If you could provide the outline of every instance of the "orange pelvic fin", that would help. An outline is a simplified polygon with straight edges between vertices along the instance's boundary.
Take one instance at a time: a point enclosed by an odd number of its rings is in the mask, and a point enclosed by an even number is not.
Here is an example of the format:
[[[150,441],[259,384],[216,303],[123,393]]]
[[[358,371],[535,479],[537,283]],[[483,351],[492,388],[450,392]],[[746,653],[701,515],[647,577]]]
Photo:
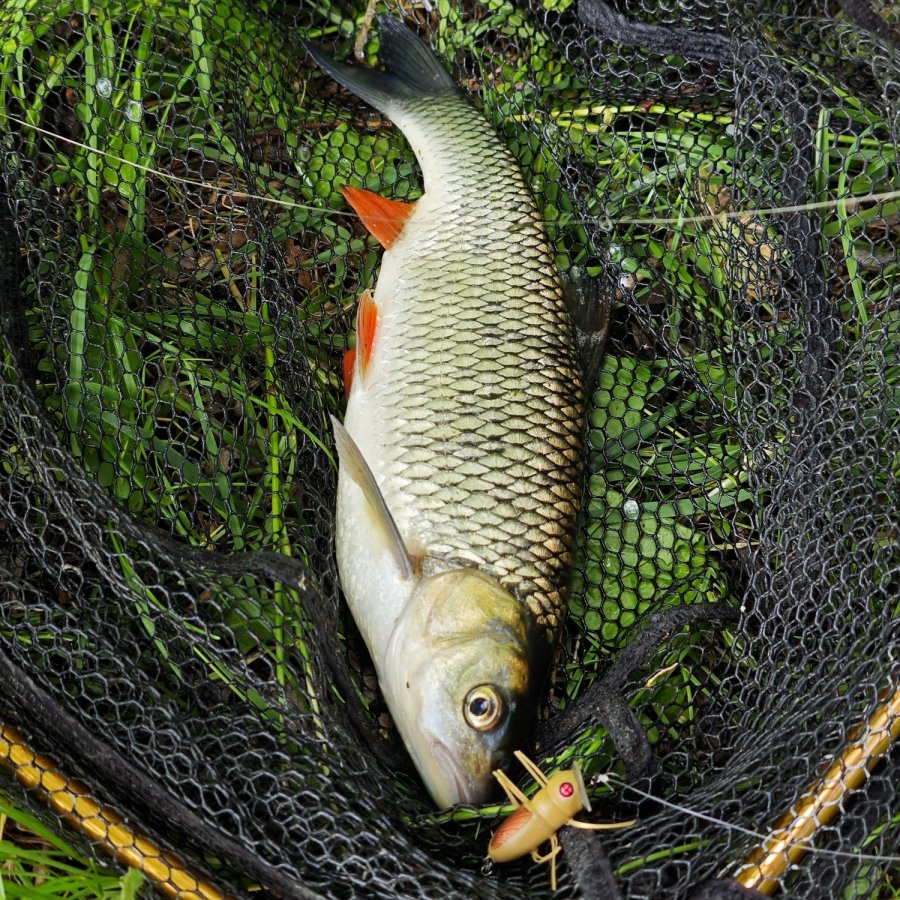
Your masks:
[[[356,357],[356,349],[346,349],[343,355],[343,377],[345,396],[349,396],[352,386],[353,374],[355,369]]]
[[[345,396],[349,397],[357,371],[364,378],[374,344],[378,321],[378,307],[367,288],[361,296],[358,306],[356,322],[356,346],[344,351],[342,363],[342,368]]]
[[[346,201],[360,217],[367,229],[386,249],[391,247],[405,225],[415,206],[415,202],[404,202],[385,198],[376,193],[349,185],[346,185],[340,189]]]
[[[369,290],[367,288],[360,299],[357,317],[356,342],[360,373],[364,378],[372,352],[377,329],[378,317],[378,308]]]

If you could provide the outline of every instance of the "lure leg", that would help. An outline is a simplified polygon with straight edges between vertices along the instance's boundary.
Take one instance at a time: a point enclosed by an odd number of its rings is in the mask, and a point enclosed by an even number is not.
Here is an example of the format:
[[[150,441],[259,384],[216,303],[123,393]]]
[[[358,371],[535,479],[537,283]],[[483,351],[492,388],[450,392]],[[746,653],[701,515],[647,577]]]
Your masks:
[[[550,862],[551,868],[551,889],[555,892],[557,888],[556,865],[556,859],[561,851],[561,847],[555,834],[549,837],[550,847],[550,851],[542,855],[536,849],[531,852],[532,859],[539,864]]]
[[[500,770],[496,770],[493,774],[503,789],[507,797],[512,804],[517,807],[529,805],[529,800],[513,782]]]
[[[541,864],[551,861],[561,852],[561,847],[555,834],[548,839],[552,848],[545,854],[540,854],[537,849],[531,851],[531,856],[536,863]]]
[[[534,779],[539,785],[544,786],[547,784],[547,778],[534,762],[527,757],[523,752],[517,750],[514,754],[515,756],[526,770]]]
[[[565,823],[569,826],[586,830],[613,830],[628,827],[636,823],[638,819],[620,822],[600,823],[591,823],[581,822],[573,819]]]

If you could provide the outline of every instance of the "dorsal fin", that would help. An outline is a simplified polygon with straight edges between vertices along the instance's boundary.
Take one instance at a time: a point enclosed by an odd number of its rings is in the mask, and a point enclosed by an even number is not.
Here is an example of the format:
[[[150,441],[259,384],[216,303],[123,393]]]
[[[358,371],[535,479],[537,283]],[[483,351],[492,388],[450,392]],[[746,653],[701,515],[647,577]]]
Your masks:
[[[347,202],[359,216],[366,228],[386,249],[390,248],[402,230],[407,220],[415,207],[415,202],[407,202],[389,199],[368,190],[346,185],[341,188],[341,192]]]
[[[611,294],[598,279],[585,279],[579,282],[566,284],[565,299],[573,323],[575,341],[582,365],[585,389],[589,396],[595,389],[604,354],[611,321]]]
[[[404,579],[410,579],[415,572],[412,560],[371,470],[358,447],[342,424],[332,414],[331,418],[340,465],[346,473],[360,488],[372,513],[376,528],[394,559]]]

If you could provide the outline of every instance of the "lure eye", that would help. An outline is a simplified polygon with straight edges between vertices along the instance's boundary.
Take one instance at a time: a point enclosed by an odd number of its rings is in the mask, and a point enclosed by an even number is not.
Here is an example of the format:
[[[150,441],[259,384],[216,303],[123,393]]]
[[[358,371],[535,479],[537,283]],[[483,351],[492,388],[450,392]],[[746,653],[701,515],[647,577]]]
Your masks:
[[[490,731],[497,727],[503,716],[503,704],[499,693],[491,685],[482,685],[471,690],[467,695],[464,702],[464,713],[467,723],[473,728],[480,731]]]

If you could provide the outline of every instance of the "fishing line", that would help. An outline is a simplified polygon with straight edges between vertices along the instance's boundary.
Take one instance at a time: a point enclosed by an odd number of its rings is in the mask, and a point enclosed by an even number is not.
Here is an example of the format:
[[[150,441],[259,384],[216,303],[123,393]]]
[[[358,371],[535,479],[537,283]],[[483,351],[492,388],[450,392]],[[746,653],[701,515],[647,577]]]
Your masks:
[[[34,130],[39,133],[108,159],[163,178],[170,181],[226,195],[234,193],[240,194],[250,200],[256,200],[285,207],[327,214],[333,214],[357,217],[353,211],[335,210],[283,200],[268,196],[252,194],[245,191],[225,188],[205,182],[174,175],[137,162],[129,161],[110,152],[98,149],[30,123],[9,113],[4,113],[7,120]]]
[[[835,208],[843,203],[861,203],[865,202],[880,203],[900,198],[900,189],[885,192],[862,195],[850,195],[836,199],[813,202],[805,204],[761,208],[753,210],[739,210],[688,217],[654,218],[619,218],[612,221],[616,224],[634,224],[641,225],[664,224],[690,224],[717,221],[744,217],[752,215],[774,215]]]
[[[644,798],[655,802],[674,811],[711,823],[756,839],[762,842],[768,841],[772,835],[759,832],[690,808],[642,790],[609,774],[593,775],[591,785],[606,784],[634,792]],[[859,853],[821,848],[804,842],[804,849],[812,855],[819,854],[839,858],[844,858],[863,861],[895,863],[900,862],[900,856]]]
[[[882,203],[900,199],[900,189],[890,191],[848,196],[802,204],[760,208],[749,210],[735,210],[692,216],[654,217],[624,217],[612,218],[603,216],[575,218],[569,218],[565,224],[580,225],[597,225],[606,230],[612,230],[613,225],[673,225],[702,224],[755,216],[792,214],[809,211],[835,209],[845,204]],[[222,195],[238,194],[247,199],[276,205],[289,209],[297,209],[327,215],[336,215],[359,218],[353,210],[340,210],[304,204],[220,186],[203,181],[177,176],[140,163],[127,160],[113,153],[92,147],[84,143],[30,123],[10,113],[4,112],[5,119],[49,137],[102,157],[173,182],[202,189]]]

